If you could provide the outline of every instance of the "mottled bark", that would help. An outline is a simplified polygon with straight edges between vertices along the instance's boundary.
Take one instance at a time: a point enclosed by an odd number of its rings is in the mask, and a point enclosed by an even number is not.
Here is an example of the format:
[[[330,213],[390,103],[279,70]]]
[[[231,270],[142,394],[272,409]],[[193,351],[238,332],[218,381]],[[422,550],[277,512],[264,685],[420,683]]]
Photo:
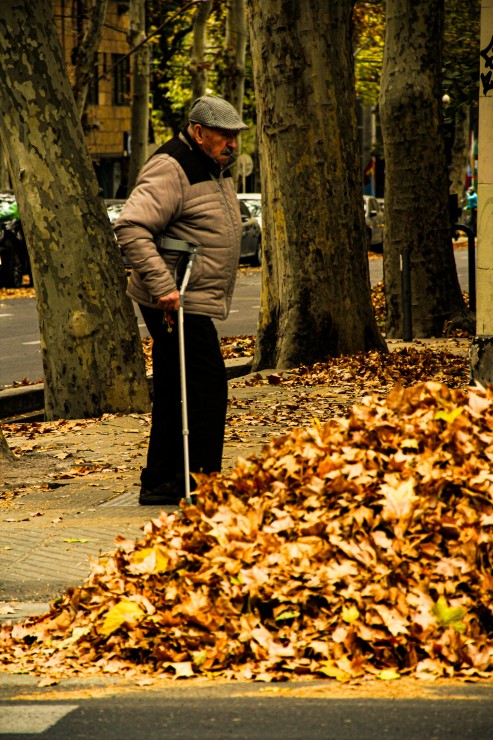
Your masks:
[[[443,31],[444,0],[387,0],[385,53],[381,84],[380,105],[386,169],[384,269],[387,310],[387,336],[392,337],[402,336],[402,322],[400,256],[404,247],[411,249],[412,321],[414,337],[441,336],[445,322],[467,322],[468,315],[457,278],[451,234],[448,201],[448,175],[443,130],[441,78],[441,51]]]
[[[149,113],[150,73],[150,52],[148,43],[143,43],[134,53],[132,57],[133,85],[131,116],[131,150],[129,164],[128,187],[129,191],[133,188],[138,174],[148,155]],[[146,17],[145,0],[130,0],[130,24],[129,41],[132,49],[139,45],[146,37]]]
[[[322,359],[376,348],[385,349],[385,344],[378,330],[372,309],[360,173],[350,27],[352,4],[351,0],[337,0],[329,4],[320,0],[303,2],[272,0],[248,0],[250,35],[257,107],[262,179],[264,256],[261,306],[254,367],[289,367]]]
[[[10,461],[16,458],[8,446],[8,444],[4,436],[1,427],[0,429],[0,473],[1,471],[1,461],[4,460]]]
[[[192,98],[193,100],[205,94],[207,85],[207,66],[205,60],[206,38],[206,24],[212,10],[213,4],[212,0],[206,0],[198,5],[194,13],[193,26],[193,39],[191,59],[189,67],[192,83]]]
[[[16,0],[15,4],[2,4],[0,10],[0,135],[9,152],[13,179],[32,265],[41,335],[41,345],[45,377],[45,408],[47,419],[97,416],[104,412],[142,411],[148,407],[148,397],[140,338],[131,303],[125,296],[126,278],[119,252],[105,211],[67,76],[55,28],[50,0],[40,0],[34,4],[26,0]]]

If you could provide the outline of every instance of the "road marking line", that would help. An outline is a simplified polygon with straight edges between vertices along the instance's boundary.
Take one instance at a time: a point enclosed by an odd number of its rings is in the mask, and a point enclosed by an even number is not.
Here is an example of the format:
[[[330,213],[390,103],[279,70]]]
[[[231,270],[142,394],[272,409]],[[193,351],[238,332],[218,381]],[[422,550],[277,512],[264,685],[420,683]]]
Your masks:
[[[41,341],[39,340],[35,341],[25,342],[22,343],[23,346],[32,345],[37,345],[41,344]]]
[[[230,310],[230,314],[234,313],[238,313],[240,311],[238,310]]]
[[[51,727],[68,714],[78,708],[78,705],[60,704],[31,704],[19,703],[12,706],[4,705],[0,705],[0,736],[3,734],[41,734]]]
[[[12,317],[14,315],[12,314],[0,314],[0,318]]]

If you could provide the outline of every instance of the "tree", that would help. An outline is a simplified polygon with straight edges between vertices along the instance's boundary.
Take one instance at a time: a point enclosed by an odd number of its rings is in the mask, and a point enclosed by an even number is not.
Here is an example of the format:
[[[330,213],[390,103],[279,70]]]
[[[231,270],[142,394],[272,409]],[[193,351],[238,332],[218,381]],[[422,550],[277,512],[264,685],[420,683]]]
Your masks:
[[[73,91],[77,108],[81,119],[85,109],[89,85],[94,75],[95,63],[100,42],[107,9],[107,0],[77,0],[76,4],[77,18],[77,41],[74,47],[71,60],[74,70]]]
[[[130,47],[135,50],[132,56],[133,88],[131,114],[131,149],[129,165],[128,184],[129,191],[134,185],[138,174],[142,166],[147,159],[149,128],[150,62],[150,56],[149,43],[145,41],[146,37],[146,13],[145,0],[130,0],[130,28],[128,36]]]
[[[303,2],[270,0],[248,0],[250,37],[256,94],[262,177],[264,266],[260,316],[254,367],[288,367],[317,361],[326,357],[385,347],[378,330],[372,310],[355,115],[354,75],[351,45],[351,0],[336,0],[329,4],[321,0]]]
[[[447,103],[444,108],[446,150],[449,160],[450,192],[458,195],[460,200],[465,188],[467,169],[470,160],[471,132],[477,132],[479,67],[480,51],[480,0],[445,0],[445,17],[442,72],[443,90],[447,97]]]
[[[125,296],[126,279],[122,262],[98,187],[92,163],[88,153],[56,33],[50,0],[39,0],[35,5],[26,0],[0,6],[0,134],[9,154],[15,190],[30,255],[40,324],[45,381],[45,412],[48,419],[98,416],[104,412],[142,411],[149,405],[141,343],[131,303]]]
[[[192,99],[195,99],[205,94],[207,85],[207,64],[205,60],[206,36],[207,21],[211,13],[213,5],[212,0],[206,0],[197,6],[194,16],[193,23],[193,39],[191,61],[188,68],[192,79]]]
[[[11,461],[15,459],[14,455],[10,449],[0,426],[0,464],[4,461]]]
[[[245,70],[245,59],[247,39],[246,10],[246,0],[229,0],[227,7],[226,31],[224,60],[226,71],[224,85],[224,97],[236,108],[241,118],[243,109]]]
[[[402,336],[402,311],[400,261],[403,248],[411,249],[412,323],[415,337],[441,336],[446,322],[470,326],[455,267],[448,202],[448,173],[444,142],[441,76],[444,0],[387,0],[386,11],[387,18],[384,61],[380,97],[380,107],[386,171],[385,196],[385,212],[384,277],[387,308],[387,337]]]

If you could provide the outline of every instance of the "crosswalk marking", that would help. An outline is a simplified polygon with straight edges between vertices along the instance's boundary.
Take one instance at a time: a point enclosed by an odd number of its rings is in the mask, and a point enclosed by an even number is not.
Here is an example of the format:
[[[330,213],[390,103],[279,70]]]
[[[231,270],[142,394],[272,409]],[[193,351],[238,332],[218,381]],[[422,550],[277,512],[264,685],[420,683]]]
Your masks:
[[[78,708],[78,705],[64,704],[46,704],[44,701],[43,704],[30,704],[18,703],[10,705],[4,704],[0,706],[0,735],[31,734],[41,734],[47,730],[68,714]]]

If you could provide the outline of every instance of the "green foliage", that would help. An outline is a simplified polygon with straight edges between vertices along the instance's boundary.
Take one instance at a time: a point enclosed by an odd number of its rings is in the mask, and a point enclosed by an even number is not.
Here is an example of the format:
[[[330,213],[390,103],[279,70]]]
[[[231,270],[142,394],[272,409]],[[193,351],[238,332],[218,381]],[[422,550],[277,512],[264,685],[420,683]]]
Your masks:
[[[193,19],[197,3],[169,2],[162,0],[147,0],[148,26],[149,34],[165,23],[163,27],[152,40],[152,75],[151,79],[152,99],[151,119],[156,140],[162,141],[182,129],[186,122],[187,112],[192,101],[192,80],[189,67],[193,40]],[[207,91],[214,94],[222,95],[227,70],[224,59],[224,44],[226,24],[226,3],[216,0],[207,23],[207,37],[208,45],[205,61],[208,76]],[[253,153],[256,147],[255,132],[256,111],[250,55],[247,50],[245,76],[244,119],[253,126],[242,135],[242,151]]]
[[[453,116],[458,108],[471,104],[477,107],[479,78],[480,26],[480,0],[446,0],[443,57],[443,91],[450,96],[451,101],[447,109],[447,115]]]
[[[477,105],[479,70],[479,48],[480,0],[445,0],[445,18],[443,60],[443,91],[452,99],[446,113],[452,118],[459,107],[470,104]],[[355,61],[356,89],[357,95],[364,103],[376,104],[378,99],[383,58],[385,29],[385,0],[356,0],[353,15],[353,46]]]
[[[353,50],[355,62],[356,95],[365,104],[377,104],[378,100],[383,59],[385,32],[385,5],[384,0],[357,0],[353,13]]]

